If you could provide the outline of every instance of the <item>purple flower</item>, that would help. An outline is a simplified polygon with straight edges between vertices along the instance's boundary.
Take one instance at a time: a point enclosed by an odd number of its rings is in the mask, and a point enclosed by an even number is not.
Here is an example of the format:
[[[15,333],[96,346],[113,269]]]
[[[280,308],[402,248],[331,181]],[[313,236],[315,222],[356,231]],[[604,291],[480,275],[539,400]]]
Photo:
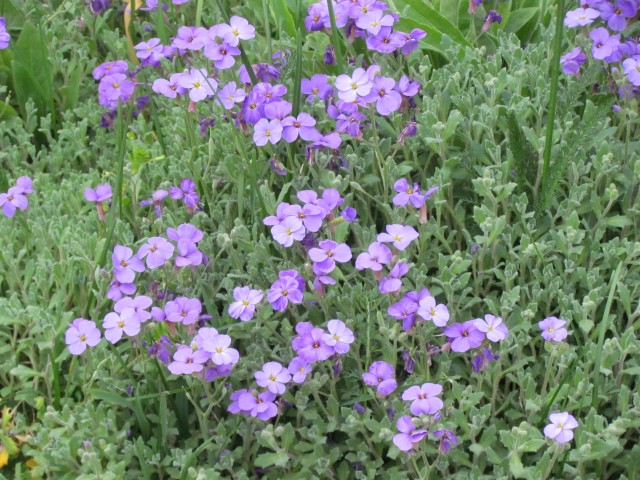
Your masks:
[[[307,375],[311,372],[311,368],[309,363],[303,359],[299,357],[295,357],[290,363],[288,367],[288,371],[292,376],[292,381],[297,384],[302,384],[306,379]]]
[[[308,8],[308,15],[306,16],[304,21],[306,30],[310,32],[316,31],[320,31],[324,29],[324,22],[323,17],[326,15],[327,9],[326,7],[319,3],[312,3]]]
[[[272,120],[276,120],[282,123],[284,130],[284,125],[283,120],[289,116],[292,110],[292,104],[285,100],[275,101],[264,105],[264,112],[267,119]]]
[[[377,238],[378,242],[392,242],[394,247],[399,250],[403,250],[414,240],[418,238],[419,234],[413,227],[397,224],[390,225],[387,225],[386,230],[387,233],[378,234]]]
[[[23,194],[30,194],[34,193],[34,191],[32,187],[33,182],[31,178],[27,176],[22,176],[17,179],[15,183],[15,187],[21,189]]]
[[[110,343],[114,344],[122,338],[123,333],[130,337],[137,335],[140,331],[140,321],[134,309],[130,308],[125,308],[120,314],[113,312],[106,315],[103,322],[103,328],[105,329],[104,336]]]
[[[239,404],[239,399],[242,395],[247,394],[253,394],[254,389],[250,388],[251,389],[242,389],[234,391],[230,396],[230,400],[233,402],[228,406],[227,411],[233,414],[241,413],[246,415],[250,415],[251,409],[247,410],[242,409]]]
[[[120,60],[115,61],[107,62],[101,64],[94,68],[92,75],[95,80],[99,80],[108,75],[119,73],[126,73],[128,69],[128,65],[126,61]]]
[[[241,40],[249,40],[255,37],[255,28],[245,18],[238,16],[232,16],[229,21],[229,24],[222,24],[222,28],[220,30],[223,40],[228,44],[232,46],[237,46]]]
[[[276,395],[270,391],[263,392],[258,395],[256,391],[249,393],[244,393],[238,397],[238,405],[241,410],[248,412],[248,414],[261,420],[267,420],[276,416],[278,412],[277,406],[274,402]]]
[[[592,50],[592,55],[594,59],[602,60],[613,54],[615,49],[619,46],[619,41],[620,35],[610,36],[608,30],[600,26],[599,28],[592,30],[589,35],[593,43]]]
[[[129,296],[135,294],[136,290],[136,285],[132,283],[122,283],[117,280],[113,280],[111,284],[107,293],[107,298],[113,301],[118,301],[125,296]]]
[[[392,28],[388,27],[383,27],[377,35],[372,35],[367,38],[366,43],[368,49],[382,53],[391,53],[402,47],[406,44],[406,34],[399,32],[394,32]]]
[[[357,212],[355,208],[349,207],[345,207],[342,212],[341,216],[346,222],[350,223],[357,222]]]
[[[571,75],[578,75],[581,65],[587,60],[586,56],[578,46],[570,52],[566,54],[561,57],[560,62],[562,66],[562,70],[564,74]]]
[[[436,301],[434,297],[429,296],[420,300],[417,314],[426,321],[432,321],[437,327],[444,327],[449,320],[450,316],[448,309],[445,304],[436,304]]]
[[[151,199],[142,200],[140,203],[140,206],[147,206],[152,205],[154,206],[157,218],[162,218],[162,203],[164,199],[168,196],[168,191],[160,189],[154,192]]]
[[[5,193],[0,193],[0,204],[4,215],[10,218],[14,216],[16,209],[25,210],[28,206],[28,200],[22,188],[14,186],[12,187]]]
[[[388,312],[390,316],[403,321],[403,329],[405,332],[410,330],[415,323],[415,315],[419,307],[418,303],[410,299],[405,296],[398,302],[388,307]]]
[[[275,144],[282,138],[283,128],[282,123],[278,120],[269,120],[265,118],[262,118],[255,124],[253,138],[254,143],[258,146],[263,146],[268,143]]]
[[[401,278],[408,273],[409,267],[406,263],[402,262],[398,262],[391,270],[388,277],[384,277],[380,280],[379,287],[379,291],[383,294],[395,293],[399,293],[402,286]]]
[[[134,298],[129,297],[125,297],[117,301],[114,306],[114,310],[117,314],[123,312],[125,308],[129,308],[133,309],[138,318],[141,323],[150,319],[151,315],[146,309],[152,305],[152,299],[147,296],[141,295]]]
[[[194,323],[199,319],[202,312],[202,305],[199,299],[195,298],[177,297],[175,300],[167,302],[164,308],[167,321],[174,323],[181,323],[185,325],[189,325]]]
[[[182,75],[182,73],[178,73],[171,75],[169,80],[161,78],[155,79],[152,85],[152,90],[157,93],[161,94],[168,98],[175,98],[179,95],[183,95],[187,93],[187,89],[179,85],[178,82],[179,79]]]
[[[394,435],[393,442],[399,449],[405,452],[409,452],[414,448],[415,444],[428,435],[428,431],[423,429],[416,429],[416,428],[412,421],[412,417],[408,416],[402,416],[397,420],[396,425],[397,428],[400,433]]]
[[[429,383],[425,383],[421,386],[413,386],[409,388],[403,393],[402,398],[405,401],[412,401],[410,408],[413,415],[418,416],[424,414],[434,414],[443,408],[443,403],[441,399],[437,397],[442,391],[442,386],[438,384]]]
[[[480,331],[484,333],[487,339],[492,342],[499,342],[505,339],[508,335],[508,330],[501,318],[487,313],[483,319],[475,319],[474,322],[475,327]]]
[[[216,365],[232,365],[237,363],[239,359],[239,352],[235,349],[230,347],[231,341],[231,337],[227,335],[215,335],[211,338],[207,338],[202,341],[202,349],[210,353],[212,362]]]
[[[302,112],[296,117],[290,116],[283,119],[282,124],[284,128],[282,135],[282,138],[289,143],[291,143],[299,137],[306,141],[313,141],[316,136],[317,131],[314,127],[316,124],[316,120],[307,113]]]
[[[296,270],[292,269],[293,270],[285,270],[279,272],[279,279],[292,278],[297,284],[297,289],[304,293],[305,285],[305,280]]]
[[[491,362],[498,360],[500,356],[493,353],[490,347],[486,346],[481,352],[477,354],[471,362],[474,372],[478,373],[485,369]]]
[[[568,330],[564,327],[567,321],[559,319],[553,316],[546,318],[542,321],[537,324],[542,330],[542,337],[547,341],[553,341],[558,342],[564,340],[568,335]]]
[[[183,27],[178,28],[177,35],[172,40],[171,46],[181,50],[186,50],[197,51],[203,48],[208,38],[208,31],[202,27],[181,26]]]
[[[306,102],[313,103],[316,98],[324,101],[328,100],[329,96],[333,96],[334,92],[333,88],[327,83],[327,75],[319,74],[311,76],[311,79],[302,78],[301,93],[308,95]]]
[[[188,73],[183,73],[178,79],[178,85],[188,90],[191,101],[196,102],[201,101],[210,96],[214,95],[218,85],[218,83],[215,79],[208,77],[208,72],[204,69],[199,69],[191,68]]]
[[[482,31],[485,32],[490,28],[491,24],[496,23],[500,24],[502,21],[502,17],[499,13],[494,10],[489,10],[485,17],[485,23],[483,24]]]
[[[95,190],[89,187],[85,189],[84,196],[87,201],[94,202],[102,202],[106,201],[112,197],[112,190],[110,184],[102,184],[97,186]]]
[[[169,363],[168,368],[170,372],[176,375],[189,375],[195,372],[199,372],[203,370],[203,364],[209,360],[210,356],[208,352],[201,350],[193,351],[191,347],[180,345],[173,356],[173,362]]]
[[[204,52],[204,56],[214,61],[214,67],[221,70],[231,68],[235,64],[235,60],[234,56],[240,55],[240,49],[236,46],[225,43],[221,44],[211,44],[205,45]]]
[[[361,253],[356,259],[355,267],[359,270],[370,269],[377,272],[382,270],[382,265],[390,263],[392,256],[391,250],[383,244],[379,242],[373,242],[369,247],[367,252]]]
[[[152,38],[148,40],[150,41],[141,42],[134,46],[134,48],[136,51],[136,57],[143,61],[147,60],[152,63],[159,62],[159,60],[163,55],[163,47],[160,43],[160,38]]]
[[[368,103],[375,103],[377,112],[382,115],[385,116],[389,115],[400,108],[402,101],[400,94],[394,89],[395,85],[395,80],[387,77],[377,76],[375,80],[370,92],[365,99]]]
[[[386,396],[393,392],[397,387],[397,383],[395,379],[395,371],[393,366],[383,361],[375,361],[369,368],[368,372],[362,374],[362,376],[364,383],[370,386],[376,386],[378,395],[382,396]]]
[[[624,0],[617,0],[614,5],[614,2],[605,1],[598,3],[597,8],[599,8],[602,18],[607,21],[607,24],[610,29],[616,31],[623,31],[627,25],[627,19],[636,16],[637,6],[630,1]]]
[[[624,70],[624,72],[628,79],[631,84],[635,86],[640,86],[640,56],[636,56],[634,57],[625,59],[622,63]]]
[[[310,363],[326,360],[334,354],[335,350],[332,346],[328,345],[325,340],[325,336],[326,332],[321,328],[312,327],[311,329],[300,335],[295,344],[299,357]]]
[[[460,443],[459,442],[456,436],[452,431],[445,429],[441,429],[433,432],[433,436],[440,439],[439,452],[444,455],[449,453],[452,444],[456,446]]]
[[[564,23],[568,28],[573,28],[581,26],[585,26],[591,24],[596,19],[600,16],[600,11],[591,8],[581,7],[574,10],[567,11],[565,18]]]
[[[218,99],[223,106],[228,110],[232,109],[236,103],[242,103],[246,97],[246,93],[244,89],[240,88],[236,88],[236,82],[228,82],[223,88],[218,91],[217,95]]]
[[[423,30],[418,28],[414,28],[410,33],[406,34],[406,40],[404,44],[401,49],[401,54],[408,55],[417,49],[419,45],[419,41],[427,36],[427,32]]]
[[[544,435],[548,438],[556,440],[560,444],[567,443],[573,439],[574,435],[572,430],[578,427],[579,425],[575,418],[567,412],[562,412],[558,413],[553,413],[549,415],[549,422],[551,423],[544,428]]]
[[[294,241],[300,241],[305,237],[306,232],[302,222],[296,217],[291,216],[284,219],[282,223],[278,225],[274,225],[271,230],[274,240],[286,247],[290,247]]]
[[[7,48],[10,42],[10,34],[7,32],[6,27],[6,22],[4,17],[0,17],[0,50],[5,49]]]
[[[253,318],[257,304],[263,299],[263,293],[259,290],[255,290],[251,289],[247,286],[234,288],[233,293],[235,301],[229,307],[228,312],[231,317],[235,319],[239,319],[246,322]]]
[[[284,311],[289,302],[296,304],[302,303],[303,297],[302,291],[299,287],[298,283],[294,278],[286,276],[288,277],[281,278],[273,283],[267,295],[267,299],[271,303],[274,310],[279,311]]]
[[[484,334],[477,329],[473,320],[462,323],[455,323],[445,329],[444,334],[448,337],[451,342],[451,349],[452,351],[461,353],[480,346],[484,339]]]
[[[322,222],[326,215],[324,208],[316,204],[308,203],[303,206],[286,204],[287,206],[283,208],[282,213],[284,217],[296,217],[303,222],[304,227],[310,232],[318,232],[322,226]]]
[[[183,178],[179,187],[170,187],[169,194],[174,200],[178,200],[182,199],[192,214],[199,201],[199,197],[197,192],[195,183],[190,178]]]
[[[353,102],[358,96],[363,97],[369,94],[373,86],[373,84],[366,71],[362,68],[357,68],[351,76],[344,74],[338,76],[335,82],[335,86],[338,91],[339,98],[348,102]]]
[[[150,237],[147,241],[139,250],[137,255],[139,259],[145,259],[147,267],[150,269],[156,269],[163,266],[173,255],[175,248],[169,241],[161,237]]]
[[[263,365],[263,369],[255,373],[256,383],[260,386],[266,388],[274,394],[283,394],[286,389],[285,384],[291,380],[291,373],[278,362],[268,362]]]
[[[99,95],[99,104],[106,108],[116,108],[119,102],[125,102],[132,96],[134,89],[134,84],[124,73],[114,73],[101,78],[98,89]]]
[[[67,345],[71,354],[76,355],[80,355],[85,351],[87,346],[93,347],[98,344],[101,338],[100,330],[98,329],[93,321],[80,318],[76,318],[69,326],[65,334],[65,342]]]
[[[392,27],[394,23],[394,18],[390,15],[386,14],[381,10],[374,10],[359,16],[356,20],[356,26],[368,32],[370,35],[377,35],[382,27]]]
[[[351,260],[352,256],[351,249],[344,243],[339,244],[331,240],[326,240],[319,242],[319,248],[311,248],[309,251],[309,256],[312,261],[322,264],[323,271],[326,273],[330,273],[335,266],[335,262],[343,263]]]
[[[327,324],[327,329],[329,333],[323,335],[323,339],[326,344],[334,348],[335,352],[342,355],[349,351],[349,345],[354,342],[354,337],[353,333],[342,321],[334,319],[329,321]]]
[[[122,283],[133,283],[135,279],[135,273],[142,273],[145,269],[143,262],[133,254],[133,250],[127,247],[119,245],[115,245],[112,260],[114,268],[114,276],[116,280]]]
[[[399,193],[393,197],[392,203],[397,206],[405,206],[409,203],[416,208],[420,208],[425,203],[426,197],[420,194],[420,188],[418,183],[414,183],[412,187],[406,179],[399,179],[394,184],[395,191]]]

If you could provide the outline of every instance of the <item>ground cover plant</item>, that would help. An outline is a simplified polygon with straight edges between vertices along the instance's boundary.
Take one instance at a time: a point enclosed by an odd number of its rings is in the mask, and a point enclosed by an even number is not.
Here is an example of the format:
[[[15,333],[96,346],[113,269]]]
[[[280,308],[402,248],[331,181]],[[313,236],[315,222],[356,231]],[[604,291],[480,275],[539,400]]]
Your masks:
[[[639,360],[640,291],[638,89],[637,2],[432,1],[254,1],[0,2],[0,163],[0,409],[0,477],[5,478],[528,478],[636,478],[640,421]]]

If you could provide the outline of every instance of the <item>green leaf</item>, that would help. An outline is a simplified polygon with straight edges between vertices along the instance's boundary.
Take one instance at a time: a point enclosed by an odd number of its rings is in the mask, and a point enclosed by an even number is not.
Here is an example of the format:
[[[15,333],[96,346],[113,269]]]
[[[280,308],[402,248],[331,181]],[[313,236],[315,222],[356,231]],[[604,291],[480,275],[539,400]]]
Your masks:
[[[33,377],[42,377],[43,375],[42,373],[23,365],[19,365],[11,369],[9,373],[14,376],[18,377],[22,379],[27,379]]]
[[[258,467],[264,468],[272,466],[285,466],[289,461],[289,455],[285,452],[280,452],[276,453],[267,453],[259,455],[255,460],[254,465]]]
[[[87,389],[86,392],[88,394],[92,397],[97,400],[101,400],[111,404],[120,406],[126,408],[132,409],[133,407],[132,403],[129,399],[125,398],[118,394],[112,392],[96,389]]]
[[[617,228],[621,228],[633,225],[633,221],[626,216],[622,215],[613,215],[615,216],[608,217],[605,221],[606,225]]]
[[[471,45],[460,30],[434,8],[424,3],[424,0],[403,0],[396,2],[400,5],[404,4],[412,7],[408,13],[411,18],[415,14],[421,16],[425,23],[442,34],[446,34],[457,43],[462,45],[471,47]],[[431,29],[427,28],[427,33],[430,34]]]
[[[284,30],[291,38],[295,38],[296,32],[296,28],[293,16],[292,16],[291,12],[287,6],[285,0],[271,0],[270,2],[277,25],[281,25]]]
[[[2,101],[0,101],[0,121],[4,121],[14,117],[17,116],[15,109],[8,104]]]
[[[540,8],[534,7],[528,8],[521,8],[511,12],[506,20],[503,28],[505,32],[512,33],[516,33],[526,25],[534,16],[538,14]]]

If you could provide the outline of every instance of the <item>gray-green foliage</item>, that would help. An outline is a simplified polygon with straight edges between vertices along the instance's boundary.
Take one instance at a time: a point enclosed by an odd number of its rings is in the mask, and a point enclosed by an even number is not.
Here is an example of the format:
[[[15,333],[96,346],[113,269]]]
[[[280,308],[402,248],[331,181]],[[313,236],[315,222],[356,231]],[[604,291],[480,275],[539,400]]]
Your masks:
[[[403,126],[397,116],[378,120],[378,134],[346,146],[342,152],[351,166],[336,173],[326,168],[329,156],[317,155],[318,166],[308,165],[301,153],[279,156],[291,173],[283,179],[270,172],[267,155],[255,149],[239,131],[221,121],[201,139],[197,116],[188,114],[182,104],[154,96],[151,115],[141,115],[128,126],[124,216],[116,224],[115,243],[132,245],[188,220],[207,233],[201,249],[212,259],[208,268],[181,272],[170,285],[182,294],[201,297],[214,326],[232,337],[243,358],[230,379],[205,385],[195,378],[174,378],[147,353],[145,346],[121,343],[108,350],[104,342],[87,356],[71,358],[61,342],[70,320],[83,314],[94,279],[96,304],[90,316],[99,322],[112,306],[104,297],[108,282],[97,264],[107,233],[82,195],[83,188],[114,179],[115,132],[98,129],[99,113],[90,86],[47,147],[38,151],[31,145],[37,125],[31,105],[25,118],[0,124],[0,158],[10,179],[32,173],[35,181],[29,214],[0,219],[0,376],[2,404],[19,405],[18,426],[32,434],[22,453],[36,460],[35,475],[52,478],[328,478],[405,478],[425,471],[424,458],[432,465],[432,478],[605,478],[634,478],[637,472],[640,397],[634,383],[640,370],[638,338],[640,273],[638,231],[638,142],[623,143],[606,127],[606,108],[576,94],[584,86],[570,78],[562,88],[555,158],[561,159],[553,191],[544,198],[543,214],[536,218],[526,191],[519,190],[514,147],[509,148],[509,112],[513,112],[533,158],[540,158],[544,136],[548,55],[544,43],[521,49],[514,37],[500,36],[496,53],[488,56],[485,49],[457,48],[444,38],[442,48],[455,62],[435,70],[426,56],[411,73],[424,85],[417,112],[418,136],[398,145],[395,138]],[[440,185],[441,190],[429,202],[429,222],[420,229],[406,289],[429,288],[460,322],[490,313],[502,316],[511,330],[509,338],[497,351],[503,357],[482,374],[471,373],[470,355],[440,354],[429,368],[421,342],[440,343],[432,329],[424,339],[407,334],[385,312],[392,300],[379,294],[374,278],[346,267],[341,284],[323,296],[307,295],[318,304],[277,315],[265,306],[251,323],[234,322],[225,314],[233,287],[246,284],[265,290],[284,268],[306,268],[297,252],[277,248],[260,220],[301,189],[336,188],[359,213],[360,222],[336,231],[360,253],[387,223],[413,222],[413,213],[390,205],[394,180],[410,176],[426,186]],[[305,320],[321,326],[330,318],[341,318],[353,326],[358,342],[344,359],[342,374],[335,380],[329,365],[318,365],[307,384],[287,392],[282,416],[272,423],[227,414],[229,391],[247,387],[254,372],[267,360],[290,361],[293,324]],[[425,440],[413,461],[390,445],[397,417],[409,412],[397,393],[407,386],[428,381],[444,384],[445,409],[441,425],[456,432],[461,444],[442,457],[432,439]],[[198,181],[204,208],[191,218],[175,203],[167,202],[163,219],[137,204],[156,189],[175,185],[185,175]],[[379,399],[363,387],[360,375],[372,361],[382,359],[398,365],[400,389],[388,399]],[[559,448],[541,435],[549,411],[571,411],[581,424],[570,447]],[[571,333],[566,344],[544,343],[536,323],[551,314],[567,320]],[[421,354],[413,377],[401,371],[403,349]],[[59,369],[62,408],[54,410],[54,368]],[[597,342],[602,326],[609,325],[601,347]],[[353,410],[356,401],[367,408],[363,415]]]

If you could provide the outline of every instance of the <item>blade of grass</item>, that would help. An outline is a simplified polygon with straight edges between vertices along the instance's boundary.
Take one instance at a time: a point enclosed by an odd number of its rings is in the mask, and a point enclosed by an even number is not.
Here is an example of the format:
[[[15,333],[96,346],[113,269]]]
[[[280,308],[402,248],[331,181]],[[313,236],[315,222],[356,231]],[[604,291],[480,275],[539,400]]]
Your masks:
[[[296,59],[294,77],[293,100],[293,115],[297,116],[300,110],[302,67],[302,35],[300,27],[302,23],[302,16],[301,12],[302,8],[301,0],[297,0],[296,5],[297,27],[295,31],[296,47]]]
[[[562,46],[562,40],[565,0],[558,0],[556,14],[556,28],[553,41],[553,54],[551,68],[551,81],[549,105],[547,115],[547,124],[545,146],[543,156],[543,169],[541,181],[542,189],[548,180],[554,129],[554,124],[557,105],[560,59],[560,54]]]
[[[346,73],[344,61],[342,54],[340,35],[336,24],[334,11],[332,1],[328,1],[327,4],[330,19],[331,29],[331,33],[333,46],[335,50],[338,68],[341,73]]]

